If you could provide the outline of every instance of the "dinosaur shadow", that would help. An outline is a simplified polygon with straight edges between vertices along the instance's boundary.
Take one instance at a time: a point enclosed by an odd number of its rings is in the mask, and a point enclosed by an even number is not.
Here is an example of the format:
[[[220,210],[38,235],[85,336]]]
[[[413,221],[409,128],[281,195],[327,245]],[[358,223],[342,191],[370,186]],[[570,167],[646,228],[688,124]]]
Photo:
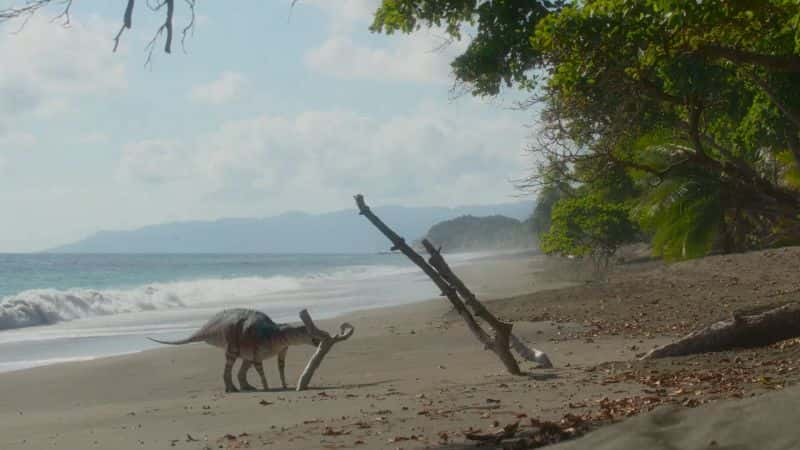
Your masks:
[[[521,375],[531,380],[538,381],[545,381],[559,378],[559,375],[555,373],[545,373],[527,372]]]
[[[401,381],[400,379],[389,379],[366,383],[355,383],[338,385],[308,386],[305,390],[299,392],[311,391],[330,391],[362,388],[367,387],[378,386],[394,382]],[[271,388],[267,390],[257,389],[258,390],[231,392],[225,394],[229,395],[242,395],[258,393],[281,393],[298,392],[294,387],[290,387],[284,388]]]
[[[355,389],[367,387],[378,386],[394,382],[402,381],[399,379],[387,379],[373,382],[365,383],[354,383],[338,385],[320,386],[310,386],[305,389],[308,391],[333,390]],[[295,390],[290,388],[289,390]]]

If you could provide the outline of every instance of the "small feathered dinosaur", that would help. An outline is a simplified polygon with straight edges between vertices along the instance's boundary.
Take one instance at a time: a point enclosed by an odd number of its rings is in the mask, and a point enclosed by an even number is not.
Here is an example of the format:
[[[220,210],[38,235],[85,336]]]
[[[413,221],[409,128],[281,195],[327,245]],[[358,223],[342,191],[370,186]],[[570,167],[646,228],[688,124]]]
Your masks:
[[[211,345],[225,349],[226,362],[223,377],[226,392],[238,392],[232,381],[232,368],[237,358],[241,358],[242,362],[237,377],[242,391],[256,390],[247,382],[247,373],[250,367],[255,367],[261,379],[265,391],[269,388],[263,369],[262,361],[277,355],[280,378],[283,389],[287,387],[284,374],[286,354],[289,346],[305,344],[317,346],[319,341],[310,334],[304,325],[296,326],[275,323],[264,313],[253,310],[237,308],[224,310],[216,314],[197,331],[186,339],[175,341],[166,341],[147,338],[160,344],[179,345],[203,341]]]

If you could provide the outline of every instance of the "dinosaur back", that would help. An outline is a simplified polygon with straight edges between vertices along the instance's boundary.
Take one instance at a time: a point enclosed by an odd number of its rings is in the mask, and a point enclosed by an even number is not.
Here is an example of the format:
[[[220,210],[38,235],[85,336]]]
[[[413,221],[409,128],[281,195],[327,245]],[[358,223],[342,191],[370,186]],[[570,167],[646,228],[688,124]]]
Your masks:
[[[221,311],[208,320],[204,326],[193,335],[193,341],[205,341],[213,345],[223,347],[226,345],[226,338],[240,322],[242,325],[242,337],[250,336],[258,338],[259,336],[267,337],[279,330],[279,326],[265,314],[259,311],[241,308],[235,308]]]

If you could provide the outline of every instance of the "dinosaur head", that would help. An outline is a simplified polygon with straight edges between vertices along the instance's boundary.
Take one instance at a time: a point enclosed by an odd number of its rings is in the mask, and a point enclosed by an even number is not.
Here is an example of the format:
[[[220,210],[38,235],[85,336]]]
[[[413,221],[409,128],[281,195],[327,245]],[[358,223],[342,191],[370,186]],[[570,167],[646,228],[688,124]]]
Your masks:
[[[318,347],[320,343],[320,339],[319,339],[315,337],[304,328],[305,332],[305,334],[306,344],[311,345],[315,347]]]
[[[306,345],[319,346],[320,340],[309,333],[305,326],[301,325],[302,326],[293,326],[286,330],[290,341],[291,345]]]

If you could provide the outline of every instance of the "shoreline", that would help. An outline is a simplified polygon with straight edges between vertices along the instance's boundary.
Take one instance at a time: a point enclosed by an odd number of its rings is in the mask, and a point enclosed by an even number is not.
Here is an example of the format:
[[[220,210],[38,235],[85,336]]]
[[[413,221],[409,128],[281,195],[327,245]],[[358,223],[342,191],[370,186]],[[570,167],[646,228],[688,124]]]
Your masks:
[[[524,376],[508,376],[493,353],[484,351],[444,299],[354,312],[341,317],[316,321],[321,328],[334,331],[345,320],[356,326],[354,337],[333,347],[307,391],[278,390],[275,360],[264,361],[272,391],[225,395],[222,388],[223,351],[203,344],[161,348],[136,354],[48,366],[0,374],[0,447],[5,450],[57,448],[62,450],[105,449],[188,449],[277,448],[290,450],[327,448],[454,449],[475,447],[465,437],[465,429],[488,431],[518,421],[522,430],[533,419],[559,422],[564,417],[607,417],[593,426],[606,425],[655,408],[655,412],[634,420],[641,431],[611,432],[618,427],[630,427],[627,420],[566,444],[565,448],[662,449],[692,434],[686,429],[702,423],[735,424],[741,409],[735,399],[748,397],[746,406],[765,421],[773,414],[791,415],[800,404],[800,391],[792,387],[800,378],[800,343],[642,363],[636,356],[646,349],[672,341],[697,316],[700,323],[729,308],[765,301],[773,290],[790,297],[800,286],[789,264],[800,259],[800,248],[711,258],[670,265],[656,264],[621,266],[606,283],[592,283],[547,290],[566,282],[565,266],[540,267],[530,257],[481,262],[457,268],[460,276],[500,318],[513,321],[516,336],[550,355],[555,369],[536,369],[523,361]],[[716,428],[700,428],[710,432],[693,436],[740,448],[786,448],[748,440],[746,435],[719,434]],[[314,349],[308,346],[290,348],[285,369],[291,388]],[[783,430],[782,441],[800,443],[800,434]],[[763,393],[784,390],[781,406]],[[670,428],[652,417],[666,417],[680,425]],[[616,444],[583,444],[599,438]],[[638,445],[624,440],[625,436],[638,436]]]
[[[22,335],[22,338],[0,339],[0,362],[0,374],[72,361],[82,361],[133,354],[160,348],[143,338],[149,336],[164,339],[176,339],[190,333],[204,322],[205,318],[218,310],[206,308],[194,309],[173,308],[169,309],[103,316],[60,322],[52,325],[25,327],[0,332],[0,338]],[[420,293],[415,293],[410,301],[395,297],[387,303],[383,300],[373,305],[323,304],[315,308],[313,303],[296,307],[297,311],[307,306],[315,320],[330,319],[369,310],[413,304],[434,299],[426,295],[415,298]],[[482,266],[488,263],[504,264],[521,257],[520,255],[535,256],[530,252],[518,252],[474,252],[460,253],[453,266],[456,270],[469,272],[474,264]],[[404,268],[396,274],[386,275],[361,281],[352,281],[354,291],[362,283],[403,285],[414,284],[416,290],[431,291],[435,289],[429,280],[419,271],[415,274]],[[273,298],[280,303],[282,293],[278,292],[265,297],[254,297],[250,302],[260,305],[253,307],[265,312],[279,322],[299,322],[298,316],[287,314],[288,306],[279,306],[280,312],[277,316],[269,308]],[[21,354],[28,350],[35,353],[44,351],[46,355],[33,359],[19,359]],[[59,346],[73,352],[66,355],[44,350],[48,347],[54,348]],[[289,296],[304,296],[304,290],[288,291]],[[529,287],[521,287],[510,293],[521,293],[530,291]],[[560,287],[563,283],[552,286]],[[236,304],[232,306],[249,306]]]
[[[409,400],[399,392],[428,397],[439,386],[473,383],[498,376],[508,381],[494,355],[484,351],[459,321],[448,320],[449,303],[441,297],[407,304],[366,309],[345,313],[333,318],[314,319],[322,329],[334,330],[345,320],[357,327],[353,338],[336,346],[320,368],[308,392],[276,391],[231,395],[222,393],[221,374],[224,356],[218,349],[202,344],[161,348],[79,362],[70,362],[0,373],[0,384],[9,395],[0,396],[0,449],[53,447],[64,449],[103,448],[167,448],[177,439],[181,448],[204,448],[195,441],[186,442],[187,434],[210,443],[234,426],[241,433],[253,433],[260,428],[305,426],[317,416],[333,419],[344,409],[353,414],[389,400],[384,409],[403,411],[397,400]],[[539,288],[553,288],[568,284],[562,280],[538,280],[543,269],[529,258],[501,258],[459,264],[457,271],[482,300],[531,292],[533,280]],[[289,352],[286,374],[292,387],[314,349],[294,346]],[[542,323],[517,327],[521,336],[543,341],[545,336],[555,337],[559,332],[554,325]],[[277,381],[274,359],[264,362],[267,376],[273,387]],[[348,405],[320,409],[322,400],[337,396]],[[293,445],[287,441],[287,448],[319,448],[320,442]],[[273,416],[279,405],[292,407]],[[180,433],[171,425],[180,423]]]

